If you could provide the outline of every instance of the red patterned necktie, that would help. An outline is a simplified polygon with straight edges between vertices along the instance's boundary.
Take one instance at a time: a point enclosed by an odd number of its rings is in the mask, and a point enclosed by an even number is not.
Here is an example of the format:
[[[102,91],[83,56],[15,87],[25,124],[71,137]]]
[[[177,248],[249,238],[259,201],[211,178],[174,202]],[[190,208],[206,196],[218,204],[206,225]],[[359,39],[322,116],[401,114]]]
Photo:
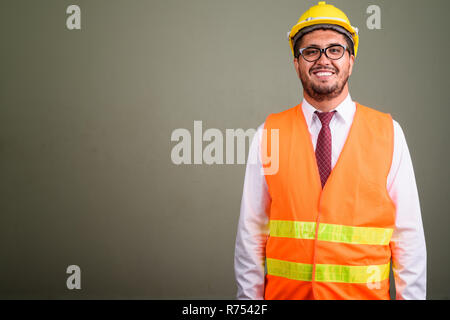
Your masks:
[[[318,166],[322,187],[323,188],[331,172],[331,161],[332,139],[329,124],[333,116],[336,111],[319,113],[320,112],[315,111],[322,124],[322,127],[319,133],[317,141],[315,153],[316,157],[316,161]]]

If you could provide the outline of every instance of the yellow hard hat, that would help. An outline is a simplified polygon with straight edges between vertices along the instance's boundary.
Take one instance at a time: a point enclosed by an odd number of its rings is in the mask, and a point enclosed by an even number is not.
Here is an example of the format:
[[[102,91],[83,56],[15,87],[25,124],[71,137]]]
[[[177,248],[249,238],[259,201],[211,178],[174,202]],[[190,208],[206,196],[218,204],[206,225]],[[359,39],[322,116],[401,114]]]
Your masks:
[[[324,1],[320,1],[317,5],[311,7],[301,16],[296,25],[295,24],[289,33],[288,31],[288,38],[293,55],[295,56],[293,39],[300,30],[306,27],[321,24],[327,24],[336,25],[342,27],[349,32],[352,38],[354,46],[354,54],[356,58],[359,41],[358,29],[350,24],[349,20],[345,13],[332,5],[328,4]]]

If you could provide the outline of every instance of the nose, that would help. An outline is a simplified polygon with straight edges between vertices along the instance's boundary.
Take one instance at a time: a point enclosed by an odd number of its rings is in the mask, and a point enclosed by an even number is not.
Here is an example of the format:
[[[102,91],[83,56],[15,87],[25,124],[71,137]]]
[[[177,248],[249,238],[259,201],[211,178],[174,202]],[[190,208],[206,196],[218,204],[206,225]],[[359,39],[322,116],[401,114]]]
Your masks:
[[[316,62],[317,64],[330,65],[331,63],[330,59],[326,56],[325,52],[321,52],[321,56],[320,57]]]

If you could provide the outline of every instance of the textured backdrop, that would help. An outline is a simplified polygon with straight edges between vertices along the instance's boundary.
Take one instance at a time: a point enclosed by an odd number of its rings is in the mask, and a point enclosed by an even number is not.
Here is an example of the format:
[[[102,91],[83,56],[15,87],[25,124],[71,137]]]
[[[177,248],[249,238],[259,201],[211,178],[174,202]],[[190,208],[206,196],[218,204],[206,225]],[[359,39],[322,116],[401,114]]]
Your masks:
[[[244,164],[176,165],[171,161],[171,133],[179,127],[193,131],[194,120],[202,120],[203,129],[257,128],[269,113],[283,111],[301,101],[301,86],[294,70],[286,33],[314,1],[226,0],[99,0],[93,1],[69,0],[1,0],[0,8],[0,298],[124,298],[178,299],[183,298],[234,298],[236,290],[233,267],[234,246],[245,168]],[[360,30],[360,46],[350,85],[351,98],[366,105],[391,114],[404,130],[413,161],[419,191],[428,252],[428,299],[450,298],[449,216],[448,119],[450,115],[449,82],[449,1],[342,1],[330,2],[344,11]],[[76,3],[81,9],[81,30],[68,30],[66,7]],[[381,8],[381,30],[368,30],[366,9],[373,3]],[[68,290],[66,269],[70,264],[81,267],[81,290]]]

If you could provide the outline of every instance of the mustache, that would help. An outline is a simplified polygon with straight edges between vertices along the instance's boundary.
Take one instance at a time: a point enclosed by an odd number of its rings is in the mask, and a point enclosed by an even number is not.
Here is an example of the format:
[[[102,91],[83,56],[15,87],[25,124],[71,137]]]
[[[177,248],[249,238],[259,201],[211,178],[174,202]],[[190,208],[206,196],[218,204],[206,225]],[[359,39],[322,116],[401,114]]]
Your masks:
[[[320,66],[322,67],[315,67],[311,68],[309,72],[310,74],[318,70],[327,70],[332,71],[337,74],[338,74],[339,71],[335,68],[331,67],[324,67]]]

